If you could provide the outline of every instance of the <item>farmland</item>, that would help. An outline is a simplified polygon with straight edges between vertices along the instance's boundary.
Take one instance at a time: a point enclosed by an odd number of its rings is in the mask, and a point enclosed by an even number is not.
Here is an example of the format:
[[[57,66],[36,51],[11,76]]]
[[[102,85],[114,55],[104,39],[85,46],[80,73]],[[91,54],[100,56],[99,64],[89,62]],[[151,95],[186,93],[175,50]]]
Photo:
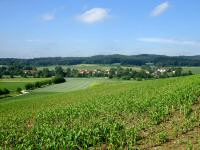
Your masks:
[[[0,20],[1,25],[0,32],[0,150],[172,150],[200,150],[200,50],[200,22],[199,18],[200,12],[200,1],[162,0],[135,0],[130,1],[98,0],[59,0],[55,1],[41,0],[0,0]]]
[[[200,67],[183,67],[183,71],[188,72],[190,70],[191,70],[193,74],[200,74]]]
[[[25,85],[28,83],[33,83],[49,79],[47,78],[2,78],[4,79],[0,79],[0,89],[8,89],[9,91],[10,92],[6,95],[1,95],[0,98],[2,101],[2,98],[14,96],[16,96],[20,94],[22,94],[17,91],[17,89],[23,90],[24,88],[25,90]]]
[[[1,112],[0,125],[1,130],[0,137],[0,144],[2,148],[12,148],[25,149],[29,148],[36,149],[81,149],[93,149],[97,148],[122,149],[127,148],[131,149],[138,148],[144,149],[159,148],[192,148],[197,149],[200,145],[199,127],[200,123],[200,103],[198,99],[200,95],[200,75],[194,75],[194,76],[174,78],[143,81],[139,82],[125,81],[109,82],[105,81],[93,86],[86,86],[89,88],[68,92],[64,90],[60,92],[54,92],[50,89],[39,92],[33,92],[29,94],[17,97],[7,98],[0,102],[0,114]]]
[[[12,91],[14,91],[19,87],[23,89],[24,89],[25,84],[29,83],[34,82],[45,80],[48,78],[8,78],[6,79],[0,79],[0,88],[6,88]]]
[[[87,88],[91,86],[99,84],[103,82],[108,82],[108,80],[101,78],[66,78],[66,80],[67,82],[60,84],[49,86],[35,90],[34,92],[66,92],[79,90]]]

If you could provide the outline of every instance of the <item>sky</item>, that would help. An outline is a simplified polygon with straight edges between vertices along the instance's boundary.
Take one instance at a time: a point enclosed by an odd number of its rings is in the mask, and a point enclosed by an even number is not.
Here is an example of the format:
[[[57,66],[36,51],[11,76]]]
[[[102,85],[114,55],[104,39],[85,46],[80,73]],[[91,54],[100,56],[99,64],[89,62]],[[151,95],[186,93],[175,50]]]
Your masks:
[[[132,55],[143,54],[158,54],[171,56],[184,55],[200,55],[200,0],[0,0],[0,58],[24,58],[47,57],[55,57],[84,56],[116,54]]]

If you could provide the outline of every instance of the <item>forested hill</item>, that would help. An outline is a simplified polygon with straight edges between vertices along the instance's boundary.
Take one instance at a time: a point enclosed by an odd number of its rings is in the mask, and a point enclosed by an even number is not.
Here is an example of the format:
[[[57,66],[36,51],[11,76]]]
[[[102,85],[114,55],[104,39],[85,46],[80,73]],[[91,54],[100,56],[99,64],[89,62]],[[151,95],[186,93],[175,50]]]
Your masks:
[[[0,65],[14,65],[12,64],[19,65],[24,65],[39,66],[60,65],[66,65],[87,64],[110,64],[119,63],[125,65],[139,65],[139,66],[143,65],[147,63],[154,63],[155,65],[168,66],[200,66],[200,55],[194,56],[174,56],[154,55],[143,54],[141,55],[133,55],[129,56],[125,55],[121,55],[115,54],[117,55],[99,55],[88,57],[51,57],[41,58],[27,59],[7,58],[0,58]]]

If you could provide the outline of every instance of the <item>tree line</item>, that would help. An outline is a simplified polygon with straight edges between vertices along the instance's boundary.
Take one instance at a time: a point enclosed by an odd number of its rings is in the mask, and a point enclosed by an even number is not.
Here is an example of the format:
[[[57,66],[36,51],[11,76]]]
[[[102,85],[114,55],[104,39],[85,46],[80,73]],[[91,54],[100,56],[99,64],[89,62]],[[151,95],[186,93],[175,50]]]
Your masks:
[[[146,64],[147,63],[154,63],[155,65],[164,66],[200,66],[200,56],[175,56],[155,55],[144,54],[140,55],[129,55],[131,56],[123,55],[119,55],[115,54],[117,55],[99,55],[88,57],[49,57],[43,58],[25,59],[5,58],[0,58],[0,65],[11,65],[32,66],[39,66],[60,65],[67,65],[88,64],[110,64],[119,63],[123,65],[136,65],[141,66]]]
[[[39,81],[34,83],[28,83],[25,85],[25,89],[28,90],[33,90],[37,88],[41,88],[41,87],[49,85],[63,83],[67,81],[62,77],[55,77],[52,79],[47,80],[43,81]]]
[[[126,68],[120,66],[108,69],[109,70],[102,70],[98,69],[94,70],[80,70],[72,68],[68,68],[64,69],[60,66],[56,66],[54,70],[50,70],[47,68],[43,68],[42,70],[38,70],[34,67],[29,67],[28,70],[25,68],[27,70],[21,70],[24,68],[12,66],[10,67],[0,67],[0,74],[2,74],[0,77],[3,75],[10,75],[11,78],[15,76],[28,77],[44,78],[57,77],[52,81],[47,81],[50,83],[46,83],[49,84],[56,82],[54,80],[58,78],[58,79],[62,79],[65,77],[103,77],[123,79],[127,80],[131,79],[135,79],[140,80],[140,79],[161,78],[176,77],[181,76],[192,75],[191,71],[187,72],[183,72],[183,69],[180,67],[159,67],[147,65],[143,65],[140,70],[136,70],[130,67],[126,67]],[[43,83],[38,84],[38,86]],[[44,80],[44,84],[46,84],[45,82]]]
[[[110,69],[109,78],[116,78],[126,80],[134,79],[136,80],[151,79],[166,78],[173,77],[186,76],[194,74],[190,71],[186,72],[183,72],[183,69],[179,67],[171,67],[161,68],[153,67],[153,68],[147,65],[144,65],[140,71],[137,71],[131,68],[124,68],[120,67],[116,68],[112,68]]]

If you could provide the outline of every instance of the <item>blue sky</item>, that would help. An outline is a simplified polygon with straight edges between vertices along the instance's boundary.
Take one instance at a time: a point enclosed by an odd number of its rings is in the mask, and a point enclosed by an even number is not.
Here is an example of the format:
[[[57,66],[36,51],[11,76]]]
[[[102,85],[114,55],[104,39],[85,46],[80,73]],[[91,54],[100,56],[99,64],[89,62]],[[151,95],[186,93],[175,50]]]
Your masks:
[[[0,57],[11,57],[24,58],[62,56],[88,56],[100,54],[124,54],[128,55],[143,54],[188,55],[195,55],[200,54],[200,0],[122,0],[36,0],[0,0]]]

